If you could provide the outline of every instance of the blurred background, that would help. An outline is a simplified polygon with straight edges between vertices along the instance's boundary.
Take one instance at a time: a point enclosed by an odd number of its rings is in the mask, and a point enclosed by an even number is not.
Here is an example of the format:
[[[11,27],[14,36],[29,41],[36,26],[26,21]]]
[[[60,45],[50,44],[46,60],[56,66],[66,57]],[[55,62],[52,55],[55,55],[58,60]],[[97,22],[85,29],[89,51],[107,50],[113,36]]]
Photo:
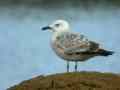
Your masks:
[[[41,27],[45,26],[57,19],[64,19],[71,23],[71,30],[82,33],[90,39],[95,41],[101,43],[101,47],[105,48],[109,50],[113,50],[115,53],[114,55],[107,57],[96,57],[88,61],[79,63],[79,71],[92,71],[105,72],[120,73],[120,44],[120,7],[120,0],[1,0],[0,3],[0,90],[4,90],[9,87],[13,85],[17,84],[24,80],[40,75],[45,75],[57,73],[66,72],[66,62],[57,57],[50,47],[51,33],[49,32],[42,32]],[[71,63],[71,72],[73,69],[74,63]]]

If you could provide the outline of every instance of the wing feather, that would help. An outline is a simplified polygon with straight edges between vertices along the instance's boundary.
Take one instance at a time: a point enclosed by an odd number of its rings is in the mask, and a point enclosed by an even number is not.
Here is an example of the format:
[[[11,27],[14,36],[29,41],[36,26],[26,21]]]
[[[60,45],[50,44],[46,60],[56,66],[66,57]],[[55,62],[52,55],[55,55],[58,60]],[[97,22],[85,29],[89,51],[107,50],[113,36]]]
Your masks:
[[[90,51],[88,52],[92,51],[91,52],[97,49],[98,47],[99,49],[99,44],[96,43],[92,41],[89,41],[84,35],[77,33],[65,32],[67,33],[64,33],[58,36],[57,38],[57,42],[58,46],[62,48],[64,51],[64,53],[69,53],[67,54],[72,53],[78,53],[87,52]]]

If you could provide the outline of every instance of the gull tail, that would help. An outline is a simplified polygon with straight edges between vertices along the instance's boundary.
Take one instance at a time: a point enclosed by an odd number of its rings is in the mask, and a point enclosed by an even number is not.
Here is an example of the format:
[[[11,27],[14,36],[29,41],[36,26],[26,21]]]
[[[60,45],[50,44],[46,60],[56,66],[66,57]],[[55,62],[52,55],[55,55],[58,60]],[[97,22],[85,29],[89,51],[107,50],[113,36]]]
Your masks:
[[[112,51],[110,51],[102,49],[98,49],[98,51],[99,55],[103,56],[107,56],[112,55],[115,53]]]

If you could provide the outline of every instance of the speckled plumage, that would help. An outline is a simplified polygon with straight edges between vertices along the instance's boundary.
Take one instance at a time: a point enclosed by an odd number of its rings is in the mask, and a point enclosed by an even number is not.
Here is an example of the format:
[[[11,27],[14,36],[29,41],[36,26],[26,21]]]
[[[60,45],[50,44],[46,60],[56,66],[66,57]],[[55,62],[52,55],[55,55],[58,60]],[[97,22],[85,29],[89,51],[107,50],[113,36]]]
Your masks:
[[[78,33],[70,32],[63,32],[61,33],[55,37],[53,38],[57,38],[53,40],[55,41],[52,41],[52,45],[53,49],[56,53],[58,55],[66,60],[75,61],[73,60],[81,61],[85,60],[98,54],[93,53],[95,54],[91,53],[92,54],[88,53],[88,54],[86,53],[85,55],[85,52],[94,52],[98,49],[99,45],[97,43],[90,41],[83,35]]]

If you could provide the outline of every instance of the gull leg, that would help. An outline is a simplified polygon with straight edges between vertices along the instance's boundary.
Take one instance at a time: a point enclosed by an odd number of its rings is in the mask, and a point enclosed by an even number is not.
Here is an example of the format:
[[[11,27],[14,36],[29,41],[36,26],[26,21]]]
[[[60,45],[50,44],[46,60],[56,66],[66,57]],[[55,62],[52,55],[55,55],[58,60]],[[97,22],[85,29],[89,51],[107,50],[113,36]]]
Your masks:
[[[78,63],[79,62],[75,61],[75,72],[77,72],[77,67]]]
[[[69,61],[67,61],[67,72],[69,72]]]

